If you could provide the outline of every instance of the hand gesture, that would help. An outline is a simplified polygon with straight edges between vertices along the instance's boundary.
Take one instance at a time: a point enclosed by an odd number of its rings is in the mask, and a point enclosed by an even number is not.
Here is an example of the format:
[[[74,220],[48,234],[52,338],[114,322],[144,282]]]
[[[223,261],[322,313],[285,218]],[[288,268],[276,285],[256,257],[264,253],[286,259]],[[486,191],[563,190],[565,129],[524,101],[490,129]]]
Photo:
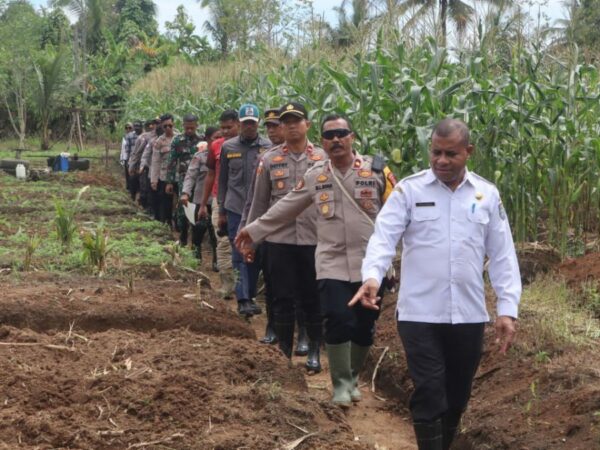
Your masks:
[[[380,299],[377,295],[380,285],[375,279],[369,278],[365,282],[359,289],[352,299],[348,304],[349,308],[353,306],[360,301],[361,305],[365,308],[375,310],[379,310],[378,303]]]

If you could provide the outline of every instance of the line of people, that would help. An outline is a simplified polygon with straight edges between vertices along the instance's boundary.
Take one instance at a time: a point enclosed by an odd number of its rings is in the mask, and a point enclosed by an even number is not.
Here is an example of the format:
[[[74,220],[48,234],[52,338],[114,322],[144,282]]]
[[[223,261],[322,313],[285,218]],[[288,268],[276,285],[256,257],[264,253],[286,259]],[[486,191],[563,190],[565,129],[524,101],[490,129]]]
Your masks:
[[[396,317],[399,333],[406,352],[409,374],[416,388],[410,404],[419,450],[449,450],[470,396],[472,382],[481,357],[484,325],[488,320],[483,288],[484,257],[489,257],[488,272],[498,298],[496,330],[503,354],[513,341],[521,288],[519,270],[508,222],[496,186],[465,168],[473,149],[466,124],[454,119],[443,120],[433,129],[430,153],[430,168],[397,182],[382,156],[360,155],[354,148],[355,137],[349,119],[333,113],[320,122],[320,147],[307,138],[311,125],[308,112],[302,103],[290,102],[280,108],[267,110],[263,117],[268,139],[259,134],[260,110],[251,104],[221,113],[219,131],[207,130],[205,143],[196,135],[197,119],[191,115],[184,118],[184,134],[175,136],[172,116],[161,116],[162,137],[157,130],[138,135],[126,163],[128,177],[147,175],[155,199],[178,193],[179,205],[196,204],[194,231],[199,223],[211,223],[217,231],[217,268],[222,278],[222,297],[228,297],[233,287],[240,314],[248,318],[263,312],[255,302],[259,272],[264,273],[267,322],[263,343],[276,344],[286,358],[292,357],[296,324],[300,324],[295,353],[308,355],[305,365],[310,374],[321,371],[320,348],[325,341],[335,404],[346,408],[362,399],[357,379],[372,345],[382,300],[385,278],[400,239],[403,243],[401,280]],[[176,213],[173,225],[181,229],[183,218]],[[227,251],[231,257],[229,268],[222,261]],[[149,145],[152,158],[145,155]]]

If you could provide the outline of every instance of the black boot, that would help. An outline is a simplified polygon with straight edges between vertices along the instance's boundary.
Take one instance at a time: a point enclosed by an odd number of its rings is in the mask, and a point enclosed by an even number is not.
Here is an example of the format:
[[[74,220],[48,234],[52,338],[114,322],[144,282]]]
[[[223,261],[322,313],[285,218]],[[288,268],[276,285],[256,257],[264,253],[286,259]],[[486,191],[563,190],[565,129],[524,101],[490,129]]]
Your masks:
[[[299,327],[296,348],[294,352],[295,356],[307,356],[309,349],[309,342],[307,334],[306,328],[305,326]]]
[[[265,331],[265,335],[259,342],[266,344],[276,344],[278,341],[275,332],[272,327],[269,323],[267,323]]]
[[[308,355],[307,360],[305,366],[308,372],[314,373],[318,373],[322,370],[320,362],[320,341],[310,341],[308,345]]]
[[[322,340],[322,336],[323,332],[322,327],[322,323],[320,315],[315,315],[308,318],[312,320],[307,320],[306,327],[306,332],[309,339],[307,360],[305,366],[308,372],[314,373],[318,373],[321,371],[320,356],[320,347]]]
[[[442,426],[443,444],[442,446],[443,450],[448,450],[450,449],[455,436],[457,432],[462,414],[461,412],[453,411],[447,411],[442,417]]]
[[[433,422],[416,422],[413,424],[415,432],[418,448],[420,450],[442,450],[442,423],[440,418]]]
[[[277,336],[278,341],[278,345],[283,354],[289,359],[291,359],[292,353],[294,333],[294,321],[288,322],[274,322],[274,329]]]

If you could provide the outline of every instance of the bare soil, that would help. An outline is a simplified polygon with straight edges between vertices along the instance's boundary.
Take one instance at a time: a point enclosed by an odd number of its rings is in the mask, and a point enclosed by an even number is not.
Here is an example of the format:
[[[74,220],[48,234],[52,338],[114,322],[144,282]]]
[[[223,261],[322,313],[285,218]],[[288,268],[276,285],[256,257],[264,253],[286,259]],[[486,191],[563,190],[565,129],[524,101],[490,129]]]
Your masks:
[[[309,392],[302,369],[291,367],[275,348],[259,344],[252,328],[230,311],[231,306],[209,296],[199,300],[190,284],[162,281],[140,281],[131,293],[117,281],[75,278],[58,280],[39,274],[22,283],[5,276],[0,281],[3,296],[0,305],[0,448],[73,449],[175,448],[180,449],[275,449],[313,432],[297,449],[363,449],[372,447],[354,440],[354,434],[342,412]]]
[[[567,260],[560,265],[558,269],[560,274],[565,277],[566,280],[569,285],[577,287],[577,285],[586,282],[597,283],[600,288],[600,253],[596,252],[594,253],[589,253],[583,257]]]

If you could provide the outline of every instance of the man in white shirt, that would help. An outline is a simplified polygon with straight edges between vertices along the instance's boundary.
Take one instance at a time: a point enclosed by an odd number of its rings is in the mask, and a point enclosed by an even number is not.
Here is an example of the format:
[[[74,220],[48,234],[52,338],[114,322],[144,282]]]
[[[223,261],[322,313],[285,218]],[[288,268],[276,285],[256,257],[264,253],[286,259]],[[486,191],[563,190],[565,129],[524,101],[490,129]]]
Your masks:
[[[501,353],[505,353],[513,340],[521,290],[520,273],[509,225],[497,188],[490,182],[467,170],[466,163],[474,149],[469,140],[469,130],[463,122],[447,118],[434,127],[430,152],[430,168],[401,180],[377,217],[374,233],[370,239],[362,266],[363,285],[349,304],[360,302],[365,307],[377,310],[377,294],[381,281],[395,254],[397,242],[402,238],[403,248],[401,282],[396,314],[399,332],[406,354],[409,373],[415,388],[410,405],[419,450],[444,450],[449,449],[470,396],[472,381],[478,367],[483,346],[484,324],[490,320],[485,305],[483,274],[485,255],[489,257],[489,278],[498,298],[496,330]]]

